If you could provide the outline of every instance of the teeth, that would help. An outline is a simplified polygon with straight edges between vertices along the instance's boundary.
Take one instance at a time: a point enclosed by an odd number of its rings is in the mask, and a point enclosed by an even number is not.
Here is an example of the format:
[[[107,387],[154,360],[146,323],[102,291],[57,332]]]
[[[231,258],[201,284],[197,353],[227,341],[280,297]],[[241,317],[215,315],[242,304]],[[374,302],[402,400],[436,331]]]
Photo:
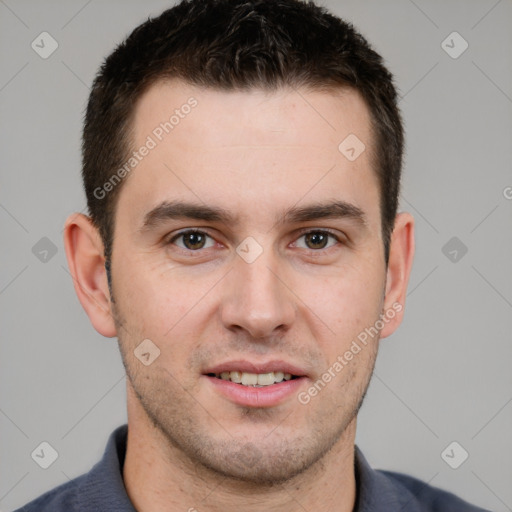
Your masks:
[[[266,386],[281,382],[284,380],[289,380],[293,377],[291,374],[278,371],[279,372],[272,372],[261,374],[247,373],[249,372],[230,371],[232,372],[224,372],[216,376],[223,380],[227,380],[247,386],[259,387]]]
[[[234,371],[230,372],[225,372],[228,373],[230,376],[230,380],[235,383],[242,383],[242,372]]]
[[[257,384],[264,386],[274,384],[275,380],[274,379],[274,373],[272,372],[270,373],[262,374],[258,374],[257,377]]]
[[[243,372],[245,373],[242,373],[242,379],[241,383],[244,385],[256,385],[258,382],[258,376],[257,374],[247,373]]]

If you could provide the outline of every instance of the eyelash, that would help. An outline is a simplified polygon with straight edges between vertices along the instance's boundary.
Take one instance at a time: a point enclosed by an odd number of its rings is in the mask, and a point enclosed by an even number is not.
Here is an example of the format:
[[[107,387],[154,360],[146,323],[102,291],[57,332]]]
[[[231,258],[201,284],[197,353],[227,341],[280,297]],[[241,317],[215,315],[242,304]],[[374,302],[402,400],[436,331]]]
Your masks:
[[[324,228],[325,229],[307,229],[301,232],[296,240],[297,240],[309,234],[320,234],[327,235],[335,240],[338,244],[343,243],[339,236],[333,232],[329,230]],[[178,233],[168,240],[164,245],[170,245],[180,238],[190,234],[197,234],[204,235],[212,239],[215,239],[206,232],[196,229],[189,229]],[[318,252],[325,251],[335,246],[330,246],[330,247],[318,249],[309,249],[310,251],[315,253]],[[200,252],[204,249],[200,249],[194,250],[180,247],[178,248],[191,253]]]

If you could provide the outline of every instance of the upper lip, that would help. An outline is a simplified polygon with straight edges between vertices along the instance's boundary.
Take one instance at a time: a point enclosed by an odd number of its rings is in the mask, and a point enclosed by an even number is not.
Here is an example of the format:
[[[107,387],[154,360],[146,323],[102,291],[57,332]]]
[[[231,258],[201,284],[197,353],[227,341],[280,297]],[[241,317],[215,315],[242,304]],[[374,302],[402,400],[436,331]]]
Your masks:
[[[248,373],[261,374],[273,372],[281,372],[290,374],[297,377],[306,376],[305,371],[297,366],[281,360],[274,360],[262,363],[263,362],[257,363],[244,360],[235,360],[231,361],[227,361],[208,368],[204,372],[204,374],[219,374],[223,372],[238,371]]]

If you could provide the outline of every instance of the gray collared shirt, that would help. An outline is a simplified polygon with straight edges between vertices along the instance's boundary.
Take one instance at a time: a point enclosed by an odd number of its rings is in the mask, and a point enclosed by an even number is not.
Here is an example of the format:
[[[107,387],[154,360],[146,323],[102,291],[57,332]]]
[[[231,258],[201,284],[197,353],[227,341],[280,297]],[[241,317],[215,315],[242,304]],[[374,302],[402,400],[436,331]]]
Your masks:
[[[110,436],[102,459],[87,473],[48,492],[14,512],[137,512],[127,494],[122,477],[122,470],[126,452],[127,424],[116,429]],[[359,448],[355,445],[355,471],[357,486],[357,502],[353,512],[489,512],[469,504],[452,494],[429,485],[417,479],[404,474],[372,469],[369,465]]]

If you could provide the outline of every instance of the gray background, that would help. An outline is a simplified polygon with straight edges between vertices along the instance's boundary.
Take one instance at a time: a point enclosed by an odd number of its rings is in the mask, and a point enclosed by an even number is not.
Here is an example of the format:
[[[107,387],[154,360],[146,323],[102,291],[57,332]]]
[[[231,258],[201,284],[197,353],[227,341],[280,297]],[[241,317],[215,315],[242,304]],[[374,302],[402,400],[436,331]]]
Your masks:
[[[512,510],[512,379],[511,364],[512,252],[512,143],[512,4],[511,0],[452,1],[398,0],[376,1],[327,1],[323,3],[358,27],[381,53],[396,76],[408,137],[407,153],[401,206],[415,215],[417,252],[410,284],[404,324],[396,334],[382,342],[374,378],[359,417],[357,442],[374,467],[404,471],[494,511]],[[83,111],[93,77],[104,56],[141,21],[171,5],[169,1],[26,1],[0,0],[0,102],[2,258],[0,268],[1,343],[0,396],[0,510],[11,510],[48,489],[88,470],[101,457],[108,434],[126,420],[124,372],[115,340],[102,338],[91,326],[76,297],[67,268],[61,230],[67,215],[86,206],[80,180],[80,136]],[[53,465],[44,471],[30,456],[43,440],[49,442],[60,455]],[[48,31],[60,46],[48,59],[42,59],[30,46],[42,31]],[[454,440],[470,454],[458,470],[449,467],[440,454]],[[440,44],[455,30],[470,44],[467,50],[454,60]],[[58,253],[42,262],[31,248],[44,236],[54,243]],[[461,40],[447,40],[453,52],[461,48]],[[459,239],[443,251],[443,247],[455,235]]]

